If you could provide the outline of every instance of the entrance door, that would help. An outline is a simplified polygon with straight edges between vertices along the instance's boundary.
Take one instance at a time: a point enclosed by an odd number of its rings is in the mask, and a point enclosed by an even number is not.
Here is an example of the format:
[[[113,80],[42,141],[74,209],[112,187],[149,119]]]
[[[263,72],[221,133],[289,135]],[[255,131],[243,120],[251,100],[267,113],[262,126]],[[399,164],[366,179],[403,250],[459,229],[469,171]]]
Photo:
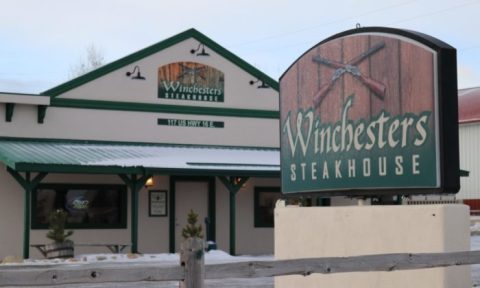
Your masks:
[[[215,226],[216,218],[215,197],[216,199],[215,184],[215,177],[190,176],[170,176],[170,189],[169,206],[171,213],[169,219],[169,250],[171,254],[179,251],[180,245],[183,240],[182,234],[182,230],[187,223],[187,216],[192,208],[195,213],[199,215],[197,223],[202,225],[204,239],[208,240],[215,241],[216,230]],[[208,230],[205,224],[205,220],[208,216],[209,224]]]
[[[176,182],[175,187],[176,197],[175,218],[175,250],[179,251],[181,242],[183,241],[182,230],[187,225],[187,216],[191,209],[198,215],[198,220],[197,224],[202,225],[204,238],[206,234],[204,220],[208,215],[208,182],[185,182]]]

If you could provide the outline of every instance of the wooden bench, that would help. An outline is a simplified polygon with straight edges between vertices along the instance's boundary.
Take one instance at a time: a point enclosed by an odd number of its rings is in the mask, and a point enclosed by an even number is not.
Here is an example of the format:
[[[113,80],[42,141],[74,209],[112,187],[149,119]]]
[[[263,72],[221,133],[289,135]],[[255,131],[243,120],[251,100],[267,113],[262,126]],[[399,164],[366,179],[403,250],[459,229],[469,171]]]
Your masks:
[[[131,246],[130,244],[126,244],[106,243],[99,243],[95,244],[85,243],[74,243],[74,246],[83,247],[106,247],[113,253],[117,254],[123,252],[123,250],[127,247]],[[45,248],[46,244],[31,244],[30,246],[36,248],[45,258],[46,256],[46,252]]]

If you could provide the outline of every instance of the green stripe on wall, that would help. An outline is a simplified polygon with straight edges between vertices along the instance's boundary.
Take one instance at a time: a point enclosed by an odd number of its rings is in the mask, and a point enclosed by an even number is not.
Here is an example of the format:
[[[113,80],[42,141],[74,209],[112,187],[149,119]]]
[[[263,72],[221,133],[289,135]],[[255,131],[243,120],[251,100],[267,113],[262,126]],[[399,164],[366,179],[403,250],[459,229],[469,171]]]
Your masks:
[[[72,99],[52,98],[50,107],[76,108],[93,109],[128,111],[164,113],[200,115],[217,116],[237,117],[256,118],[279,119],[279,112],[270,110],[261,110],[245,109],[227,108],[205,107],[176,105],[154,104],[127,102],[105,101],[92,100]]]

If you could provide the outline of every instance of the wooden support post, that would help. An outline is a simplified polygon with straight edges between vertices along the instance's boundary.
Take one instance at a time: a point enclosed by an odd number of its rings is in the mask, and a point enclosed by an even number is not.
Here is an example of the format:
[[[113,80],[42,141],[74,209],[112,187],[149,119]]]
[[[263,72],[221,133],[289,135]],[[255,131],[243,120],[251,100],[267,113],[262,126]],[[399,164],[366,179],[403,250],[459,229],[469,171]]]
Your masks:
[[[137,175],[132,173],[131,178],[124,174],[119,174],[119,176],[125,183],[130,188],[131,196],[131,253],[138,253],[138,216],[139,196],[139,192],[146,182],[152,175],[144,175],[137,179]]]
[[[18,172],[10,168],[7,168],[8,173],[10,173],[13,178],[23,187],[24,191],[24,222],[23,245],[23,258],[28,260],[29,256],[30,234],[31,212],[31,196],[32,192],[36,187],[44,178],[48,174],[43,172],[38,173],[34,179],[30,179],[30,172],[25,172],[25,178]]]
[[[236,255],[236,194],[244,184],[248,181],[249,177],[226,177],[222,176],[218,178],[221,180],[221,181],[230,192],[229,198],[230,208],[230,223],[229,227],[230,247],[229,251],[231,255]]]
[[[205,287],[204,281],[205,282],[204,243],[203,239],[199,238],[187,238],[181,245],[180,265],[185,268],[185,276],[184,280],[180,282],[180,288],[201,288]]]

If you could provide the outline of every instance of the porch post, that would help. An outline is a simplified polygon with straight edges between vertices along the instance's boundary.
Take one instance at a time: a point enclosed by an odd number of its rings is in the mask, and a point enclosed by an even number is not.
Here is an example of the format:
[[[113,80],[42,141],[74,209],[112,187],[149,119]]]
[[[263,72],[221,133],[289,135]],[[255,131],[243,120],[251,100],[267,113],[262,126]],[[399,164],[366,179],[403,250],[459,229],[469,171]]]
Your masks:
[[[124,174],[119,174],[119,176],[125,183],[130,188],[131,196],[131,253],[138,253],[138,210],[139,196],[139,192],[146,182],[148,178],[152,177],[152,175],[144,175],[137,179],[137,174],[132,174],[130,178]]]
[[[229,251],[231,255],[236,255],[236,194],[244,184],[248,181],[248,177],[230,177],[220,176],[218,177],[225,186],[229,191],[229,204],[230,208],[229,231],[229,238],[230,247]]]
[[[31,211],[30,206],[31,208],[31,194],[32,190],[29,184],[24,189],[24,226],[23,249],[23,258],[28,260],[29,256],[30,234],[30,228],[31,222],[30,224]],[[30,181],[30,173],[26,171],[25,175],[25,179],[28,184]]]
[[[29,256],[30,235],[31,209],[31,193],[41,181],[48,174],[43,172],[37,174],[35,178],[31,180],[30,172],[25,172],[25,178],[18,172],[8,167],[7,170],[18,183],[23,187],[24,191],[24,220],[23,243],[23,258],[28,260]]]

